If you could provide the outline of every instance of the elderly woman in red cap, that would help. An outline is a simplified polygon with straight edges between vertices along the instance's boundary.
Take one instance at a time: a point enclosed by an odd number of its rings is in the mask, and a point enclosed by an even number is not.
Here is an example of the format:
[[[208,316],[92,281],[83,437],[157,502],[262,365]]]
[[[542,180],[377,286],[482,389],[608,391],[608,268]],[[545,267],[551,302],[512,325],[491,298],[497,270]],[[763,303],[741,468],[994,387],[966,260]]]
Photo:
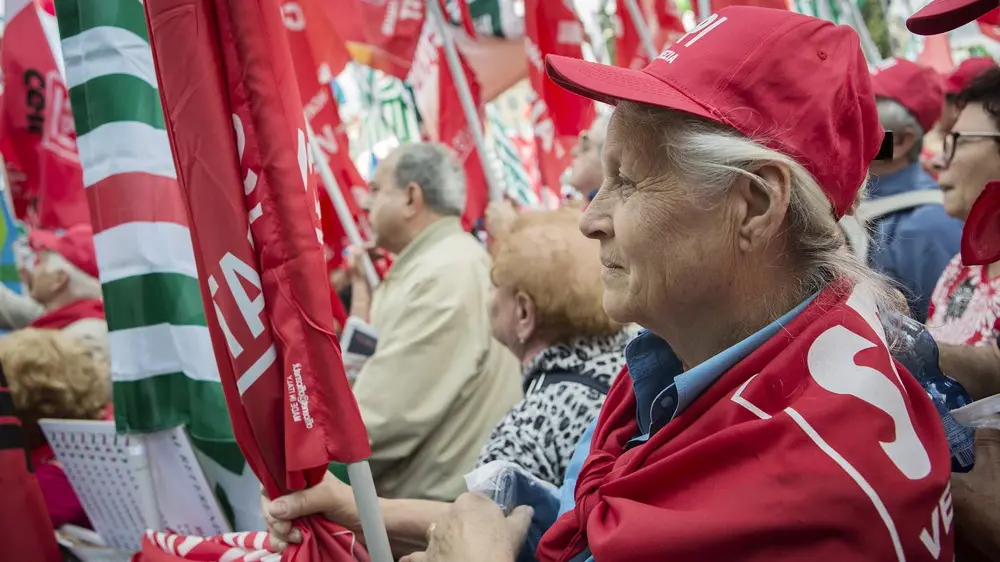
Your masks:
[[[581,231],[601,242],[606,311],[612,319],[646,328],[626,349],[626,368],[608,395],[575,487],[575,505],[548,529],[536,553],[542,561],[879,561],[951,560],[954,536],[947,446],[936,410],[914,378],[892,356],[879,315],[906,308],[885,280],[843,250],[836,222],[851,209],[884,140],[867,65],[853,29],[785,11],[731,6],[710,17],[680,39],[641,72],[549,56],[547,74],[563,88],[617,106],[609,125],[604,151],[605,182],[581,221]],[[464,495],[428,532],[429,546],[410,561],[514,561],[530,514],[522,508],[506,519],[500,508],[483,498]]]

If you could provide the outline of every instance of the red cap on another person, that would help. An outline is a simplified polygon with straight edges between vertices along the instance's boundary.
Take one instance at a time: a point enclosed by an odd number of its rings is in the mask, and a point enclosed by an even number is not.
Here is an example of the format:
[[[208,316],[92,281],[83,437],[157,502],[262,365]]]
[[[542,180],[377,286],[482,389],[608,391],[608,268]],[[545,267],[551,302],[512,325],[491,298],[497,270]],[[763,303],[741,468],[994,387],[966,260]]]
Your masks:
[[[940,78],[935,71],[904,59],[890,58],[877,65],[872,75],[872,83],[875,95],[896,101],[912,114],[925,132],[929,131],[941,117],[943,90]]]
[[[952,94],[957,94],[962,90],[975,78],[987,70],[996,67],[997,63],[993,58],[986,56],[968,58],[961,62],[958,66],[948,77],[945,81],[945,93]]]
[[[60,232],[49,230],[31,230],[28,237],[28,244],[35,251],[49,251],[57,253],[80,270],[95,278],[99,278],[99,273],[92,229],[88,224],[78,224]]]
[[[679,39],[644,69],[632,70],[551,55],[546,58],[548,76],[563,88],[598,101],[613,104],[622,99],[673,109],[723,124],[772,149],[793,157],[813,174],[831,202],[837,219],[843,216],[853,204],[870,165],[879,152],[885,136],[878,117],[869,71],[857,35],[851,28],[789,11],[744,6],[724,7]]]
[[[1000,6],[1000,0],[934,0],[906,20],[906,26],[912,32],[919,35],[937,35],[956,29],[986,14]]]

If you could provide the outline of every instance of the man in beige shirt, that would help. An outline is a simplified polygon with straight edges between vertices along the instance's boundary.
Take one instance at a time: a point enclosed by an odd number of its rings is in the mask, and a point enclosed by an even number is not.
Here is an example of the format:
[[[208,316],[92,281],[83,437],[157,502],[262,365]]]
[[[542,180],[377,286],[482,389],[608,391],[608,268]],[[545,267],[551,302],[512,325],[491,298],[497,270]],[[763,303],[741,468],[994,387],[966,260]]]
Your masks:
[[[352,315],[367,321],[379,332],[376,351],[360,371],[353,388],[374,450],[370,462],[380,497],[411,498],[451,501],[465,491],[464,475],[473,468],[490,430],[521,396],[519,367],[515,358],[491,336],[488,306],[491,266],[487,251],[459,225],[466,198],[464,174],[446,148],[437,144],[403,144],[380,163],[371,182],[370,217],[376,245],[396,256],[389,273],[372,295],[359,266],[352,267]]]

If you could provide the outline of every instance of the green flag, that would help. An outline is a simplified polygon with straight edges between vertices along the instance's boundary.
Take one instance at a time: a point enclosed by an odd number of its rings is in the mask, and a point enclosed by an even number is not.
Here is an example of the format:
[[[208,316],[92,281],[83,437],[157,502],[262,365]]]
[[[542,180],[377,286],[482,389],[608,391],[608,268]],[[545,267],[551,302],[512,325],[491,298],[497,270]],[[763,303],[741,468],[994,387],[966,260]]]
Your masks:
[[[263,528],[259,505],[259,485],[234,440],[207,326],[188,223],[163,118],[142,3],[136,0],[55,0],[69,96],[77,132],[77,141],[94,229],[109,335],[116,426],[121,433],[153,432],[185,425],[203,468],[221,504],[237,531]]]
[[[532,189],[530,179],[516,148],[510,138],[510,133],[499,117],[498,113],[492,104],[488,104],[486,111],[487,115],[488,143],[493,149],[490,153],[491,164],[496,168],[503,181],[505,194],[521,204],[530,207],[537,207],[540,203],[537,193]]]

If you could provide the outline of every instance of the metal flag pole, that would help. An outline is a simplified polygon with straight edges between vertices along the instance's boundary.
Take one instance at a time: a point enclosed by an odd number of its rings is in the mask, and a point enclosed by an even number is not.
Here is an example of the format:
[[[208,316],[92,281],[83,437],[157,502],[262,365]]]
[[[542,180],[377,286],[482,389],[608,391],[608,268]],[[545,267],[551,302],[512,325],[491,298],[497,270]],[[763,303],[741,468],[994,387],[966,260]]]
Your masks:
[[[459,99],[478,153],[489,189],[491,200],[501,200],[504,192],[501,184],[496,176],[495,170],[485,160],[487,155],[485,137],[481,120],[468,83],[452,36],[437,0],[428,0],[426,4],[428,12],[440,32],[449,69],[458,90]]]
[[[365,544],[372,562],[394,562],[385,526],[379,508],[379,502],[369,462],[366,460],[346,465],[348,476],[357,507],[361,526],[364,536]]]
[[[870,65],[876,65],[883,61],[878,48],[872,38],[866,23],[856,4],[851,0],[840,0],[841,10],[848,13],[853,27],[859,36],[863,52]]]
[[[313,160],[317,167],[324,187],[332,202],[339,219],[352,245],[363,248],[365,242],[360,233],[341,190],[333,175],[326,157],[315,141],[314,134],[308,119],[305,119],[308,134],[309,144]],[[361,259],[366,279],[373,290],[378,286],[380,281],[371,259],[367,252],[362,252]]]
[[[659,54],[654,45],[649,29],[646,24],[644,17],[638,5],[637,0],[627,0],[626,3],[631,19],[639,34],[644,47],[647,53],[648,60],[651,62],[655,60]]]
[[[369,464],[366,460],[347,465],[347,471],[356,503],[367,550],[373,562],[394,562],[385,526],[380,512],[378,498]],[[360,235],[343,195],[333,175],[326,157],[315,142],[313,132],[309,120],[305,119],[310,148],[324,185],[348,237],[355,246],[361,246],[364,242]],[[374,289],[380,282],[369,255],[363,251],[361,258],[369,285]]]
[[[711,15],[712,11],[711,4],[711,0],[698,0],[697,7],[698,5],[698,17],[697,19],[699,23],[707,18]]]

